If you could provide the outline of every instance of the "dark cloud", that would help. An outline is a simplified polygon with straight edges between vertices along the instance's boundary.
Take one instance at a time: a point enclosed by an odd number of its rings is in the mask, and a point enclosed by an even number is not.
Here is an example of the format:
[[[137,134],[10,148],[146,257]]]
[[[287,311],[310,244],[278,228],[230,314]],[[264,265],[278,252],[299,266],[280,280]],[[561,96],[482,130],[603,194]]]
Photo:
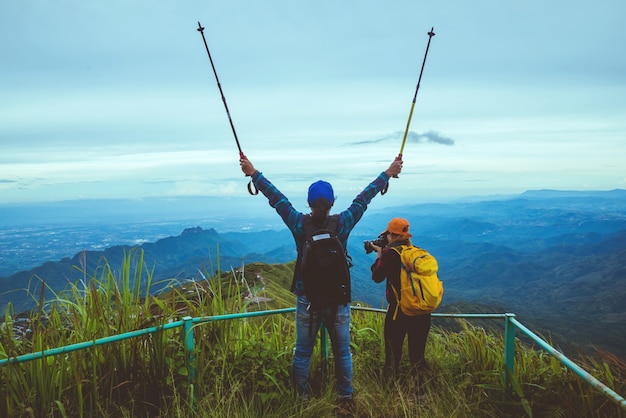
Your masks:
[[[410,130],[407,135],[407,143],[433,143],[450,146],[456,145],[454,139],[442,135],[434,131],[429,131],[419,134]],[[403,131],[398,131],[378,139],[354,142],[348,145],[362,145],[378,143],[393,142],[401,142],[404,135]]]
[[[409,138],[413,133],[416,137],[410,142],[431,142],[444,145],[451,146],[455,145],[455,141],[452,138],[440,135],[440,134],[434,131],[429,131],[422,134],[415,134],[413,132],[409,132]],[[421,140],[426,137],[426,140]]]

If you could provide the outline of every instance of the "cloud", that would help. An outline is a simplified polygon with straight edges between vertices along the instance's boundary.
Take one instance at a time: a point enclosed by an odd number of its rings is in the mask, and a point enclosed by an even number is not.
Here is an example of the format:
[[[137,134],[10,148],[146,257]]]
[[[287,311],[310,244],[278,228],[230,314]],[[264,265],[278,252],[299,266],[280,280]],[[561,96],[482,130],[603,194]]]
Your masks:
[[[450,146],[456,145],[454,139],[442,135],[434,131],[429,131],[419,134],[413,131],[409,131],[407,135],[407,142],[412,143],[432,143]],[[396,132],[378,139],[354,142],[348,145],[363,145],[390,142],[396,142],[400,143],[405,133],[401,131],[396,131]]]
[[[444,145],[451,146],[455,145],[455,142],[453,138],[443,136],[438,133],[434,131],[429,131],[419,135],[409,131],[409,138],[411,138],[411,142],[431,142]],[[415,138],[410,135],[414,134]],[[424,137],[426,140],[422,140]]]

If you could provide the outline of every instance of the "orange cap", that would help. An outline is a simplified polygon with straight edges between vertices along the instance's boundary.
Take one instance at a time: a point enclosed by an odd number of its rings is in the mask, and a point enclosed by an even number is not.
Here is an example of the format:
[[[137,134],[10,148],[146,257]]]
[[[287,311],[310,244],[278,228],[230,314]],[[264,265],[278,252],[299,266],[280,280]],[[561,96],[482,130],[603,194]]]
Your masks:
[[[388,224],[387,229],[382,233],[387,233],[387,232],[408,237],[413,236],[409,232],[409,224],[407,220],[403,218],[393,218]]]

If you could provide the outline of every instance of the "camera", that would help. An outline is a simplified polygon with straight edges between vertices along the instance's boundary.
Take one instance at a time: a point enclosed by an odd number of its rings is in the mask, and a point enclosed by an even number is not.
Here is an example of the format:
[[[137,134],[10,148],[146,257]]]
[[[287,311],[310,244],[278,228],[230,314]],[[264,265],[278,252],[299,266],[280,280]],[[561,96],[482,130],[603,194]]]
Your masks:
[[[378,236],[375,240],[369,241],[364,241],[364,247],[366,254],[372,253],[371,252],[375,249],[371,246],[374,245],[381,247],[385,247],[388,243],[387,239],[387,235],[388,234],[384,233]]]

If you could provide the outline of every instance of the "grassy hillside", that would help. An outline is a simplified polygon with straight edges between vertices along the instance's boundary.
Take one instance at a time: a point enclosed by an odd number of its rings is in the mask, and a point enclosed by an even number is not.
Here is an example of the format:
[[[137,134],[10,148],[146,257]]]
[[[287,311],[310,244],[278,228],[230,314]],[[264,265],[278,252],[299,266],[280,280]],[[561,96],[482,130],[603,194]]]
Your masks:
[[[387,223],[390,215],[406,217],[410,222],[414,243],[430,251],[438,259],[440,276],[445,286],[444,303],[468,303],[501,306],[503,311],[514,312],[533,329],[550,338],[569,355],[576,355],[578,351],[594,353],[596,346],[626,359],[626,312],[623,301],[626,296],[626,211],[626,191],[594,192],[561,192],[545,190],[526,193],[515,198],[481,202],[456,202],[448,204],[405,205],[391,209],[372,210],[357,224],[348,243],[348,250],[354,261],[352,287],[354,298],[376,307],[384,307],[384,284],[373,283],[369,269],[374,257],[365,253],[362,242],[376,237]],[[17,312],[29,310],[38,303],[42,282],[46,298],[52,298],[58,292],[96,270],[103,257],[113,265],[119,265],[127,252],[140,248],[153,274],[152,292],[166,291],[172,277],[182,281],[198,281],[214,274],[219,260],[222,266],[239,266],[244,262],[286,263],[297,258],[292,235],[268,206],[267,213],[275,223],[261,223],[252,228],[256,218],[235,223],[241,232],[224,232],[198,227],[186,228],[181,234],[134,246],[117,246],[98,251],[79,251],[72,257],[0,278],[0,313],[11,302]],[[18,233],[5,247],[11,260],[21,252],[12,250],[35,245],[27,239],[22,243]],[[55,241],[40,241],[42,251],[67,240],[74,242],[80,235],[67,236],[60,230],[55,232]],[[100,229],[100,243],[108,237],[104,226]],[[276,224],[282,225],[278,230],[261,230]],[[93,234],[93,229],[85,229],[81,235]],[[223,222],[219,229],[234,222]]]
[[[222,417],[226,416],[315,417],[332,416],[334,404],[332,363],[324,363],[318,346],[312,359],[311,380],[314,396],[310,401],[297,401],[290,389],[289,370],[295,337],[293,313],[197,324],[193,327],[195,376],[190,376],[181,344],[181,329],[163,331],[128,340],[20,364],[4,365],[0,370],[0,386],[5,396],[0,406],[0,417],[100,416],[133,417]],[[453,331],[436,321],[427,345],[428,372],[415,376],[409,372],[406,355],[403,360],[406,371],[395,381],[386,380],[380,373],[384,356],[382,335],[383,315],[372,312],[353,311],[352,338],[357,416],[372,417],[409,416],[452,417],[555,416],[615,417],[622,413],[616,406],[548,356],[517,343],[514,385],[507,392],[502,385],[503,342],[499,333],[460,320]],[[95,276],[44,304],[29,317],[30,332],[17,339],[14,333],[16,321],[9,315],[0,335],[0,358],[86,341],[178,320],[185,315],[199,317],[293,306],[293,296],[288,292],[293,265],[252,264],[211,276],[206,272],[207,280],[171,284],[166,292],[146,298],[130,283],[151,283],[151,272],[142,263],[142,253],[128,254],[119,269],[112,269],[105,261]],[[624,365],[612,357],[583,359],[585,369],[620,393],[625,393]]]

